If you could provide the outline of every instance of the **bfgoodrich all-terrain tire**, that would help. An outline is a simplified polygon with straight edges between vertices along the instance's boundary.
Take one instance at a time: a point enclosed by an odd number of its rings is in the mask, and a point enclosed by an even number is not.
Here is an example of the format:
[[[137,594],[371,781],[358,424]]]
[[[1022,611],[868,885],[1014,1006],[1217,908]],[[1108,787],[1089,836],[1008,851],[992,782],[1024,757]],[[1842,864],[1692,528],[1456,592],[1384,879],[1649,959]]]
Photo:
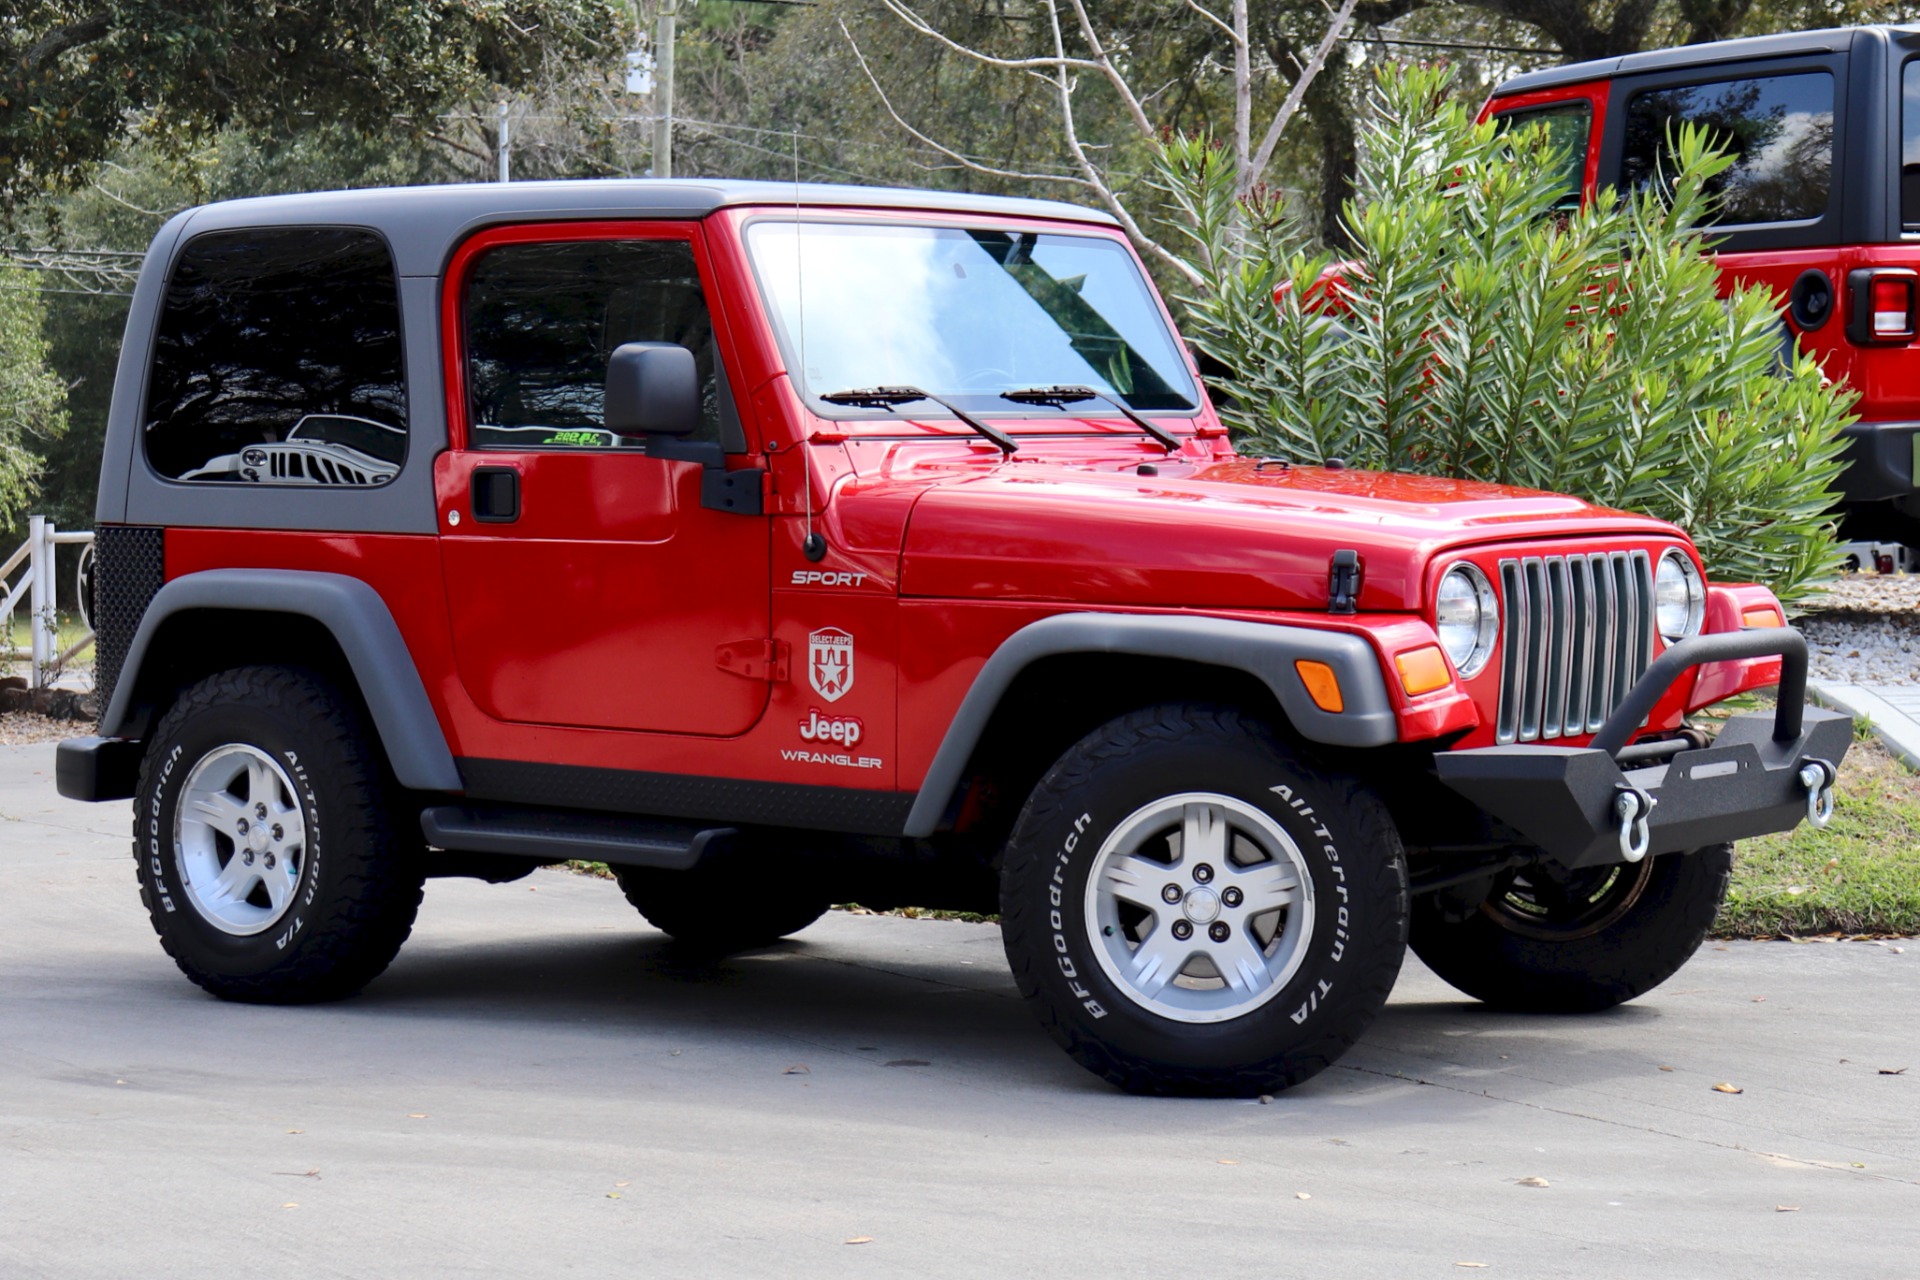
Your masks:
[[[831,905],[830,893],[810,870],[813,860],[789,846],[793,840],[768,832],[734,835],[711,849],[698,865],[686,872],[624,866],[613,869],[626,897],[648,922],[694,951],[717,956],[769,945],[814,923]]]
[[[1382,802],[1357,779],[1323,768],[1282,744],[1266,725],[1236,710],[1176,703],[1129,714],[1094,731],[1066,753],[1040,782],[1015,824],[1002,870],[1003,938],[1018,986],[1047,1031],[1082,1065],[1130,1092],[1243,1097],[1293,1086],[1327,1067],[1352,1045],[1387,999],[1405,953],[1408,900],[1403,847]]]
[[[1466,994],[1497,1007],[1531,1012],[1585,1012],[1608,1008],[1646,993],[1675,973],[1701,945],[1726,895],[1732,861],[1731,844],[1558,876],[1534,867],[1503,873],[1485,904],[1462,919],[1448,917],[1437,895],[1415,901],[1410,941],[1417,955],[1444,980]]]
[[[250,666],[218,673],[187,689],[163,717],[148,744],[135,803],[134,848],[142,895],[163,946],[190,979],[221,998],[260,1003],[294,1003],[340,998],[359,990],[387,967],[410,930],[423,888],[418,836],[395,821],[394,788],[357,700],[309,672]]]

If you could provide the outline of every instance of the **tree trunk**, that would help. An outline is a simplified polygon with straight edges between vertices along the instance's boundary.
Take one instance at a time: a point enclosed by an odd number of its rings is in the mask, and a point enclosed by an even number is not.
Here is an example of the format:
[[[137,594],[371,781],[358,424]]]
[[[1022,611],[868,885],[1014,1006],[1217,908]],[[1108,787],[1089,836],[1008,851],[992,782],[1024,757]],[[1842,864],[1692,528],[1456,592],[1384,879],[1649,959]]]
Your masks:
[[[1321,163],[1318,202],[1319,239],[1332,251],[1344,251],[1351,243],[1341,221],[1344,202],[1353,194],[1357,162],[1356,131],[1346,91],[1344,68],[1328,67],[1309,87],[1304,98],[1316,128],[1320,145]]]

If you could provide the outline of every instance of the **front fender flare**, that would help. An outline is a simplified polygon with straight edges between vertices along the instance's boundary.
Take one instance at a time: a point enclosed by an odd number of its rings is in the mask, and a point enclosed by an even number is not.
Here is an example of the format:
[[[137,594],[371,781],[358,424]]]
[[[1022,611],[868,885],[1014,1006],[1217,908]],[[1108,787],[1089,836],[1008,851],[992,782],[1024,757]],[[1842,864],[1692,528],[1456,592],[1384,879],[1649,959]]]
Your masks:
[[[464,785],[404,639],[382,597],[363,581],[342,575],[308,571],[221,569],[187,574],[165,584],[150,603],[135,634],[111,700],[100,723],[102,736],[123,737],[133,721],[134,691],[150,645],[163,624],[176,615],[196,610],[277,612],[304,616],[324,625],[344,653],[399,782],[410,789],[456,792]]]
[[[959,785],[965,768],[999,703],[1020,672],[1040,658],[1078,653],[1161,657],[1240,670],[1260,679],[1273,693],[1295,731],[1311,741],[1349,748],[1381,746],[1398,740],[1398,726],[1378,659],[1369,641],[1354,634],[1218,618],[1075,613],[1044,618],[1015,632],[988,658],[952,720],[907,819],[904,835],[919,838],[933,834]],[[1336,714],[1323,711],[1313,702],[1292,664],[1302,659],[1326,663],[1337,674],[1346,709]]]

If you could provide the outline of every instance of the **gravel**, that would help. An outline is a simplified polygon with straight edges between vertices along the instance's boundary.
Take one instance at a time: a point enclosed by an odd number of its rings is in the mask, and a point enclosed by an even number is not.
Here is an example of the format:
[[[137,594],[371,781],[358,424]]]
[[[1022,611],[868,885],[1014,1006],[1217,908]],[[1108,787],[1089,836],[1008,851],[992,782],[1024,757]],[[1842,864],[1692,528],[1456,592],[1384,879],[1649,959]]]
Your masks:
[[[1807,612],[1794,621],[1809,641],[1811,677],[1841,683],[1879,685],[1920,685],[1920,575],[1856,573],[1835,581],[1806,604]]]
[[[44,716],[23,711],[0,713],[0,746],[12,746],[59,741],[68,738],[85,735],[93,731],[90,723]]]

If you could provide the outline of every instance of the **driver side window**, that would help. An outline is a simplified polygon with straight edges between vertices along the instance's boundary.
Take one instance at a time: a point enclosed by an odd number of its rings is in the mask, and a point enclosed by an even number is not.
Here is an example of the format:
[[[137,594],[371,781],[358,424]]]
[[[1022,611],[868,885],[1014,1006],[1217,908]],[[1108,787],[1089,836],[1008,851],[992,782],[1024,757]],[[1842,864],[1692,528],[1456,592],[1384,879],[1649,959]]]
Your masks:
[[[721,369],[710,316],[689,243],[670,240],[587,240],[499,245],[480,255],[467,275],[463,291],[470,446],[523,450],[644,449],[644,442],[607,432],[602,415],[607,358],[623,343],[638,341],[671,342],[693,351],[701,388],[701,423],[691,439],[716,442],[733,452],[745,447]]]

